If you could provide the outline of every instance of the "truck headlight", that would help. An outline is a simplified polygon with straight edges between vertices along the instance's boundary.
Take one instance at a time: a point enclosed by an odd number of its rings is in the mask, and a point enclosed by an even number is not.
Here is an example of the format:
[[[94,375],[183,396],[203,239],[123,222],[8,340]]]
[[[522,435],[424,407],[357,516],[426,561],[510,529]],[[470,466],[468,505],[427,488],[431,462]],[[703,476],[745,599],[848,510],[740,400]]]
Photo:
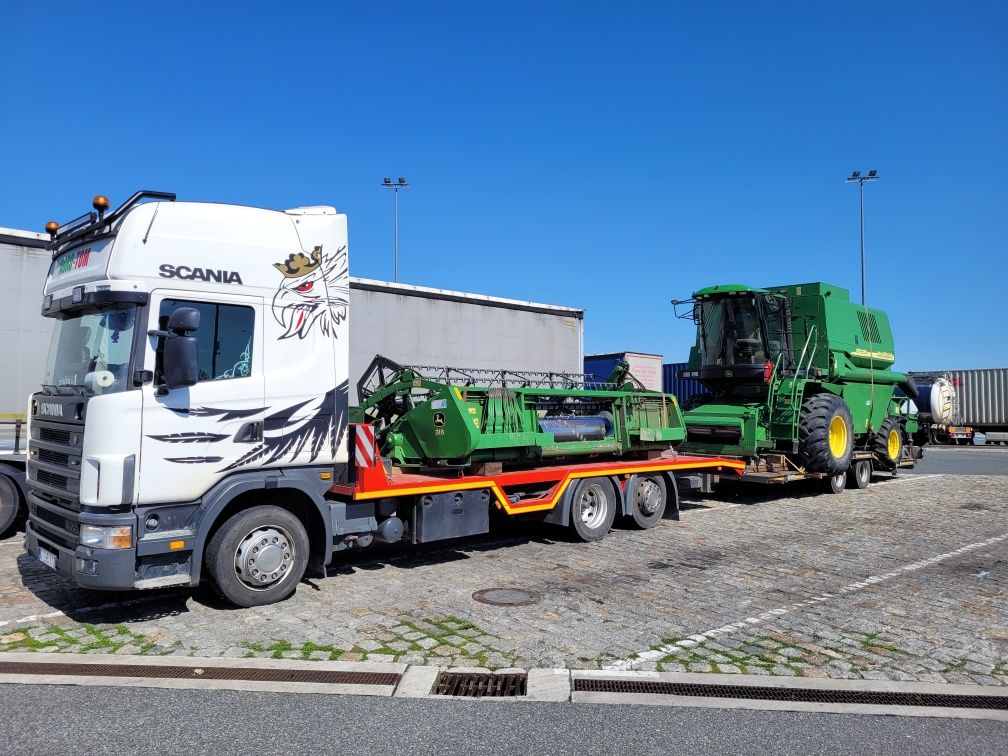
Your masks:
[[[127,549],[132,547],[132,525],[116,526],[99,526],[80,524],[80,543],[88,547],[111,549]]]

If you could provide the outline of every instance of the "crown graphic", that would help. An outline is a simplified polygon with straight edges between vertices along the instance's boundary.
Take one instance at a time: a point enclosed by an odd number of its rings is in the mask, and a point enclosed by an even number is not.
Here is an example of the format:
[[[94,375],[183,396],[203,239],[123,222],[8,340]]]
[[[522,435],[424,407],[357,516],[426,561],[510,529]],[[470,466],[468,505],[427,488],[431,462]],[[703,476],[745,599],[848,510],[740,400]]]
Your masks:
[[[316,246],[311,253],[311,258],[302,253],[291,254],[285,262],[273,264],[286,278],[294,278],[303,276],[313,271],[319,267],[322,261],[321,246]]]

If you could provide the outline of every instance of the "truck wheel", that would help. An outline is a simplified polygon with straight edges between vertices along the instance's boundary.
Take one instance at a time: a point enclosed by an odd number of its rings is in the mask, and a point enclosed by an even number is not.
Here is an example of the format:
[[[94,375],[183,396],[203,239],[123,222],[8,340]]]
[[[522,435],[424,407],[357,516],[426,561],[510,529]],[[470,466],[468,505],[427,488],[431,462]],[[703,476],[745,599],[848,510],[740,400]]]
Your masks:
[[[305,572],[308,559],[309,541],[304,527],[299,519],[288,511],[275,506],[259,506],[238,513],[229,518],[214,535],[207,548],[207,566],[217,590],[223,598],[240,607],[262,606],[281,600],[293,593]]]
[[[895,471],[902,454],[904,444],[903,433],[897,418],[889,417],[883,421],[879,430],[872,438],[871,447],[877,458],[888,468]]]
[[[853,449],[853,423],[851,413],[845,401],[839,396],[827,393],[813,395],[802,404],[798,434],[798,453],[810,471],[827,473],[832,476],[844,472],[849,468]]]
[[[825,486],[827,491],[831,493],[837,494],[841,493],[845,490],[847,481],[847,472],[842,472],[825,478]]]
[[[616,494],[610,481],[604,477],[581,479],[574,490],[570,512],[570,523],[578,538],[586,542],[600,541],[609,531],[614,521],[616,512]]]
[[[635,525],[642,529],[647,529],[655,526],[663,517],[667,503],[667,487],[663,474],[635,476],[632,494],[632,518]]]
[[[12,527],[17,519],[21,509],[21,497],[17,485],[9,476],[0,474],[0,536],[4,536]]]
[[[867,489],[870,483],[872,472],[871,460],[859,460],[854,463],[848,473],[848,482],[857,489]]]

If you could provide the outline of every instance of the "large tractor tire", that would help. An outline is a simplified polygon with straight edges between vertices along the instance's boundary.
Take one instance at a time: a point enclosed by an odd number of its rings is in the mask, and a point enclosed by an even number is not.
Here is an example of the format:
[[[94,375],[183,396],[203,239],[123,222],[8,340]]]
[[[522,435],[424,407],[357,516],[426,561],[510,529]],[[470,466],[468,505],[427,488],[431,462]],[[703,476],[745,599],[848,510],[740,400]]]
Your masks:
[[[883,422],[877,433],[872,436],[871,443],[871,449],[883,465],[890,470],[896,470],[903,451],[904,443],[904,434],[898,419],[894,417],[888,417]]]
[[[850,466],[854,439],[852,415],[845,401],[839,396],[827,392],[810,397],[802,404],[798,433],[798,453],[808,470],[826,473],[833,476],[846,472]]]

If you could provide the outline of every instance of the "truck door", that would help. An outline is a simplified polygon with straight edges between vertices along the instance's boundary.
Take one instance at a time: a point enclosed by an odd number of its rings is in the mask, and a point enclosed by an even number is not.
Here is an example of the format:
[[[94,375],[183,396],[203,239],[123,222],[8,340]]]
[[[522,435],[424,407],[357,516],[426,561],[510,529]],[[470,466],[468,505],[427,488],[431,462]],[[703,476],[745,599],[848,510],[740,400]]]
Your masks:
[[[199,328],[192,335],[197,337],[199,360],[199,381],[194,386],[169,390],[159,389],[161,365],[159,338],[148,336],[144,364],[154,371],[154,380],[143,387],[142,439],[139,467],[138,504],[196,500],[223,477],[237,470],[254,469],[259,465],[255,450],[260,447],[265,410],[262,329],[264,309],[262,297],[162,291],[152,294],[148,330],[165,330],[170,314],[179,307],[193,307],[200,312]]]

